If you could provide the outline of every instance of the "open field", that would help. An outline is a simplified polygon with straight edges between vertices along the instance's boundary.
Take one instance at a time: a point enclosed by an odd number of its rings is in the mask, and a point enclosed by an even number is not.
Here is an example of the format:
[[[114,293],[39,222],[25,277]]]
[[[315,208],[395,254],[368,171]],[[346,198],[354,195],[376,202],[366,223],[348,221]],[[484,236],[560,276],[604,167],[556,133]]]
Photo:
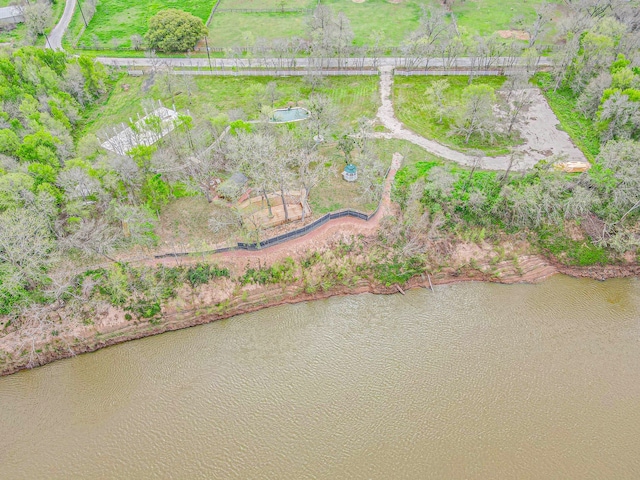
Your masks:
[[[270,40],[280,38],[305,37],[307,14],[302,12],[255,13],[225,12],[225,9],[247,9],[314,8],[318,2],[310,0],[222,0],[210,26],[210,46],[217,47],[251,46],[256,39],[263,38]],[[193,0],[164,0],[160,1],[144,0],[133,3],[122,0],[104,0],[98,5],[96,13],[83,34],[78,45],[84,48],[99,47],[103,49],[116,47],[131,48],[130,36],[136,34],[145,35],[148,19],[163,8],[177,8],[190,12],[206,21],[215,2],[211,0],[200,2]],[[386,0],[369,0],[359,3],[348,0],[321,0],[321,4],[331,7],[335,12],[343,12],[350,21],[355,36],[354,45],[372,44],[377,41],[386,46],[399,46],[419,25],[422,5],[438,7],[438,0],[406,0],[397,3]],[[535,6],[545,0],[466,0],[454,2],[453,9],[462,37],[471,38],[478,34],[489,35],[495,32],[517,28],[516,20],[520,20],[529,25],[535,17]],[[80,15],[76,10],[69,29],[68,42],[77,38],[83,25]]]
[[[104,104],[94,108],[86,119],[85,134],[94,134],[102,128],[125,122],[143,112],[143,99],[162,100],[168,107],[174,103],[179,110],[189,109],[196,122],[200,122],[233,109],[242,109],[249,120],[258,118],[258,104],[255,93],[270,82],[276,81],[279,98],[273,103],[275,108],[306,101],[310,93],[310,88],[302,78],[238,77],[169,77],[174,81],[176,94],[173,99],[162,88],[163,79],[159,76],[154,79],[147,77],[131,77],[125,76],[118,82],[109,98]],[[329,96],[340,111],[339,124],[347,130],[355,125],[360,117],[374,118],[379,104],[378,77],[328,77],[317,90],[318,93]],[[193,90],[191,98],[186,94],[183,82],[187,78]]]
[[[160,10],[174,8],[186,11],[206,21],[215,2],[211,0],[200,1],[196,0],[162,0],[161,2],[152,0],[138,0],[134,2],[123,0],[104,0],[98,4],[95,15],[91,20],[80,41],[79,45],[90,47],[94,44],[94,37],[103,46],[113,46],[114,39],[121,46],[126,47],[130,46],[130,37],[135,34],[143,35],[146,33],[148,20]],[[72,34],[77,30],[77,25],[82,23],[81,17],[76,13],[74,21],[70,30]]]
[[[508,30],[514,27],[513,22],[516,19],[521,18],[525,24],[532,24],[535,18],[535,6],[546,0],[464,0],[466,1],[455,1],[453,8],[459,27],[466,29],[469,34],[489,35],[499,30]]]
[[[210,47],[232,47],[236,46],[251,47],[258,38],[272,40],[280,38],[303,37],[305,34],[307,14],[303,13],[253,13],[217,12],[212,19],[209,29]]]
[[[509,147],[518,143],[514,140],[501,138],[492,143],[487,139],[483,140],[479,138],[472,137],[467,145],[462,138],[450,135],[451,128],[456,109],[460,106],[462,93],[468,82],[468,76],[450,76],[446,77],[428,76],[417,76],[411,77],[395,76],[393,95],[396,117],[412,130],[418,134],[460,150],[479,149],[490,155],[499,155],[508,153]],[[450,85],[446,92],[446,105],[451,112],[444,116],[441,123],[425,95],[425,91],[433,82],[443,78],[447,79]],[[474,80],[474,84],[488,84],[497,91],[505,81],[505,77],[478,77]]]
[[[400,3],[391,3],[387,0],[368,0],[362,3],[356,3],[350,0],[321,0],[322,5],[329,6],[336,12],[343,12],[349,20],[355,35],[354,43],[358,45],[374,43],[378,36],[381,45],[399,46],[409,33],[418,27],[421,14],[420,5],[425,4],[429,5],[433,0],[426,2],[415,0],[407,0]]]
[[[317,0],[221,0],[218,10],[219,11],[227,9],[298,9],[310,9],[315,7],[317,3]]]

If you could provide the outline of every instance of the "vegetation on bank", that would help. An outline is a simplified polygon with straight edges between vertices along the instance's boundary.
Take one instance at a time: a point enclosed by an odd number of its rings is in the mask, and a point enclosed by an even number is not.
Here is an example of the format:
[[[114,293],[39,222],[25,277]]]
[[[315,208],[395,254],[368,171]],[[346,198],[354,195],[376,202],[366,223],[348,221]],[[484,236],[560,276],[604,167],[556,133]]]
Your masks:
[[[580,266],[637,262],[640,243],[640,167],[638,71],[633,19],[614,10],[591,16],[590,4],[572,3],[569,30],[555,53],[551,76],[539,76],[551,99],[555,93],[566,99],[560,121],[575,135],[585,135],[583,148],[592,151],[593,167],[581,175],[568,175],[554,170],[555,157],[544,161],[528,172],[488,172],[451,165],[400,142],[371,138],[380,128],[373,119],[379,102],[375,77],[324,78],[313,71],[294,79],[242,78],[196,78],[174,75],[160,64],[145,78],[125,77],[90,60],[30,47],[0,54],[0,300],[4,326],[0,333],[45,341],[63,331],[68,333],[111,312],[142,324],[162,322],[170,309],[212,313],[226,311],[229,297],[241,303],[257,284],[307,293],[357,285],[360,280],[388,286],[447,267],[457,275],[470,269],[498,277],[500,261],[535,252],[550,254],[565,264]],[[128,265],[122,259],[198,250],[208,241],[264,238],[278,200],[284,205],[294,191],[319,213],[359,202],[365,209],[378,203],[391,152],[405,153],[405,167],[397,175],[393,195],[400,207],[382,221],[377,237],[348,239],[299,258],[229,268],[208,264],[179,267],[148,267]],[[472,146],[505,133],[513,142],[527,98],[517,96],[535,69],[536,48],[525,50],[526,75],[509,77],[500,87],[513,97],[502,113],[503,127],[496,128],[497,79],[475,79],[469,87],[450,79],[434,79],[403,106],[437,136],[439,123],[450,122],[446,137]],[[459,47],[460,38],[442,11],[426,11],[417,30],[405,45],[409,63]],[[343,58],[352,39],[343,17],[322,8],[310,26],[314,39],[310,49],[317,58]],[[307,121],[279,126],[268,121],[275,107],[299,104],[310,110]],[[503,52],[504,44],[493,39],[478,39],[474,55]],[[166,132],[161,117],[152,114],[159,101],[177,110]],[[238,201],[248,185],[262,204],[246,213]],[[345,162],[358,165],[358,181],[350,186],[339,179]],[[191,245],[182,218],[200,226],[201,243]],[[106,142],[119,131],[137,141],[133,143]],[[477,253],[490,258],[490,267],[478,265]],[[583,117],[569,117],[569,105],[575,105]],[[153,136],[154,143],[138,141],[142,131]],[[284,223],[292,221],[286,208],[281,208]],[[515,61],[523,51],[509,51]],[[139,124],[137,114],[151,114]],[[425,110],[420,98],[431,103]]]

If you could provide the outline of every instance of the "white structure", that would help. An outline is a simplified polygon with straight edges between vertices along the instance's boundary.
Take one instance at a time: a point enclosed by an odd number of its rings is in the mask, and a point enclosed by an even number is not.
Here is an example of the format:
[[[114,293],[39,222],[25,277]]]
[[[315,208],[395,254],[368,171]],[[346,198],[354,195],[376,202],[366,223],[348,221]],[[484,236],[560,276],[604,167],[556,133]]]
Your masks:
[[[355,165],[353,164],[348,164],[342,173],[343,179],[349,182],[355,182],[357,179],[357,169]]]
[[[133,148],[140,145],[149,146],[155,143],[173,130],[179,123],[177,111],[162,106],[160,106],[134,123],[130,119],[130,126],[121,124],[120,132],[114,127],[111,132],[106,132],[107,135],[113,134],[104,140],[98,136],[101,142],[101,146],[120,155],[125,155]]]
[[[23,12],[21,8],[17,6],[9,6],[0,8],[0,27],[6,26],[13,25],[24,22],[24,16]]]

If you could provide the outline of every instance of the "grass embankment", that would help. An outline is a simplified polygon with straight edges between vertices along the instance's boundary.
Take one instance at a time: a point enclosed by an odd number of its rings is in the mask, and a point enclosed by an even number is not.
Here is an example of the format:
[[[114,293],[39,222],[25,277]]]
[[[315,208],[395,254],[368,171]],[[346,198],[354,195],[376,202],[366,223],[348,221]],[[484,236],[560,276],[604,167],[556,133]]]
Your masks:
[[[463,91],[468,85],[468,76],[449,76],[445,77],[431,76],[396,76],[394,80],[394,107],[397,118],[415,132],[427,138],[436,140],[443,144],[462,151],[466,151],[474,149],[480,150],[491,156],[501,155],[509,153],[509,147],[519,144],[519,137],[496,136],[492,143],[488,137],[484,139],[477,135],[473,135],[468,143],[464,143],[464,137],[451,135],[457,110],[461,108]],[[441,122],[425,91],[434,82],[442,79],[449,81],[449,87],[445,93],[445,104],[448,111],[442,118]],[[505,81],[505,77],[487,76],[474,78],[473,83],[488,85],[497,91]]]
[[[537,74],[534,78],[534,83],[540,87],[551,108],[560,121],[560,126],[570,137],[574,143],[585,155],[592,163],[600,150],[600,139],[594,123],[579,112],[576,108],[577,96],[566,86],[554,91],[552,88],[553,82],[551,75],[545,72]]]

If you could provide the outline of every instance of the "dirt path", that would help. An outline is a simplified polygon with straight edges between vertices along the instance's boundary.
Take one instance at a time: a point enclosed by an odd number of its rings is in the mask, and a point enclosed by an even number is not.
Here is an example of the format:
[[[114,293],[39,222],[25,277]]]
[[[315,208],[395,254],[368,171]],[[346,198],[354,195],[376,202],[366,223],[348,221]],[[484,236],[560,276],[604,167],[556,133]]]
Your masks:
[[[571,141],[567,133],[558,129],[559,121],[538,89],[531,89],[533,104],[525,114],[521,134],[525,140],[524,144],[514,148],[515,156],[518,160],[513,168],[521,170],[529,169],[541,160],[554,155],[563,155],[565,162],[576,162],[589,164],[584,155]],[[376,115],[381,122],[390,132],[375,133],[373,137],[389,139],[393,138],[406,140],[417,145],[435,155],[465,166],[473,166],[476,158],[445,146],[435,141],[423,137],[408,129],[396,118],[392,98],[393,76],[393,67],[380,67],[380,85],[381,105]],[[512,155],[492,157],[482,157],[479,166],[484,169],[493,170],[507,170]]]
[[[367,221],[352,217],[345,217],[332,220],[305,235],[292,240],[256,251],[239,250],[217,254],[178,258],[172,257],[145,260],[141,263],[152,265],[164,264],[169,265],[193,263],[207,259],[232,267],[240,272],[249,263],[257,262],[270,264],[290,256],[298,257],[325,245],[331,240],[359,235],[373,235],[378,228],[383,217],[392,212],[392,205],[390,197],[391,188],[396,174],[401,165],[403,156],[398,153],[394,153],[390,170],[385,181],[380,207],[374,217]]]

